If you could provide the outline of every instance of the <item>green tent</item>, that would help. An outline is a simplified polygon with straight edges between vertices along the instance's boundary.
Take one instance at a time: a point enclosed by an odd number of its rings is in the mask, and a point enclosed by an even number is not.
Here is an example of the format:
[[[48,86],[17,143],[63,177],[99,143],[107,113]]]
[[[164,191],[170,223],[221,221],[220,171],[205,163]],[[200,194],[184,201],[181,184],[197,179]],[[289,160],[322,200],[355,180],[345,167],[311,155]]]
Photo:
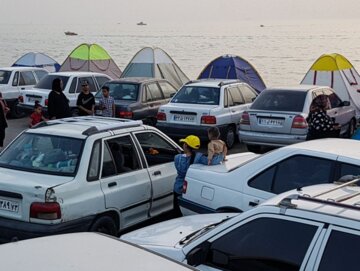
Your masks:
[[[107,52],[107,51],[100,46],[96,44],[86,44],[84,43],[75,48],[66,59],[62,65],[59,71],[86,71],[103,73],[108,75],[113,79],[121,77],[121,70],[116,64]]]

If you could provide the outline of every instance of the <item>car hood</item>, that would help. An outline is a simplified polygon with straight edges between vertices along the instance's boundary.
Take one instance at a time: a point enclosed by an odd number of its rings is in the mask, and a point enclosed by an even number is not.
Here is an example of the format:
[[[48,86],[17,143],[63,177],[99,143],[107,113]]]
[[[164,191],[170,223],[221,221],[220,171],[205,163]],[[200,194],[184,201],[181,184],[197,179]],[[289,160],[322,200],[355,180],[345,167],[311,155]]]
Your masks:
[[[211,224],[219,222],[227,218],[237,215],[237,213],[218,213],[216,214],[206,214],[187,216],[174,219],[152,225],[143,228],[123,235],[119,238],[130,242],[144,246],[164,246],[169,247],[184,246],[179,244],[180,240],[193,233]]]

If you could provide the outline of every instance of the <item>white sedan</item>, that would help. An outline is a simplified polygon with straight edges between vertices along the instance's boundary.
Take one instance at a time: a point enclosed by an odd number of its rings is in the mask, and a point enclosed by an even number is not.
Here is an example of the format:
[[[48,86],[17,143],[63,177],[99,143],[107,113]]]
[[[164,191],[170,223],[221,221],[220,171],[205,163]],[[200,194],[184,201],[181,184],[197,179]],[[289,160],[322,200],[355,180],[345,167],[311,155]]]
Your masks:
[[[183,194],[179,201],[183,215],[198,213],[207,213],[223,211],[240,212],[245,211],[272,197],[285,191],[315,184],[331,183],[343,176],[349,174],[360,175],[360,141],[345,139],[323,139],[304,142],[287,146],[262,155],[258,155],[251,153],[243,153],[228,156],[228,160],[223,164],[214,166],[192,165],[186,175]]]

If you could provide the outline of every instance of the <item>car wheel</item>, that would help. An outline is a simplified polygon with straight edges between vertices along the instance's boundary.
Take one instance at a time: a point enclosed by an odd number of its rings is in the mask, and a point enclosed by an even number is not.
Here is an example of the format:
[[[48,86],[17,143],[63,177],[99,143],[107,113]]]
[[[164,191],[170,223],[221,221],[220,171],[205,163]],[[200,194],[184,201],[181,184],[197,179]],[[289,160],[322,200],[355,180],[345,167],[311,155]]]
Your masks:
[[[349,138],[351,138],[355,132],[356,128],[356,123],[354,119],[352,119],[349,124],[349,125],[346,135]]]
[[[109,216],[101,216],[95,220],[90,229],[91,232],[99,232],[110,235],[115,236],[117,236],[117,227],[115,221]]]
[[[225,142],[229,150],[230,149],[233,147],[233,146],[235,142],[235,130],[233,126],[228,126],[228,127],[224,136],[223,139]]]
[[[257,153],[260,152],[261,148],[261,146],[257,145],[246,145],[248,151],[251,152]]]
[[[24,113],[20,111],[17,107],[18,101],[15,101],[11,103],[10,108],[10,113],[9,111],[11,118],[15,119],[20,118],[24,116]]]

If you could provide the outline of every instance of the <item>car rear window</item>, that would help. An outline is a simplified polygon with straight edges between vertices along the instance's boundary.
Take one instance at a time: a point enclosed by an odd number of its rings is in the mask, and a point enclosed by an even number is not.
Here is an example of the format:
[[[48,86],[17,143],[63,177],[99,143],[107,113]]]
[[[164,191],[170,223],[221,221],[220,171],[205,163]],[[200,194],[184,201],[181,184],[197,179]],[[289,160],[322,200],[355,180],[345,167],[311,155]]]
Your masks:
[[[252,109],[259,110],[284,111],[297,112],[302,112],[303,110],[305,99],[307,93],[302,91],[290,90],[265,90],[257,97],[253,103],[250,108]]]
[[[82,151],[83,139],[45,135],[29,133],[24,133],[12,142],[10,146],[3,151],[0,156],[0,167],[15,169],[25,171],[57,175],[74,176],[77,170]]]
[[[0,84],[7,84],[9,80],[11,73],[11,71],[8,71],[0,70]]]
[[[139,84],[131,83],[105,83],[105,86],[108,86],[110,95],[112,97],[116,100],[122,100],[137,101],[138,97],[139,88]],[[102,96],[102,92],[100,89],[100,91],[96,93],[95,97],[97,98],[101,98]]]
[[[62,80],[63,84],[63,86],[64,90],[69,79],[69,76],[61,76],[53,74],[49,75],[47,75],[42,78],[35,86],[35,88],[38,88],[51,90],[52,88],[52,83],[54,79],[59,78]]]
[[[195,86],[184,86],[178,91],[171,101],[171,103],[177,103],[198,104],[219,105],[220,88],[205,87]]]

